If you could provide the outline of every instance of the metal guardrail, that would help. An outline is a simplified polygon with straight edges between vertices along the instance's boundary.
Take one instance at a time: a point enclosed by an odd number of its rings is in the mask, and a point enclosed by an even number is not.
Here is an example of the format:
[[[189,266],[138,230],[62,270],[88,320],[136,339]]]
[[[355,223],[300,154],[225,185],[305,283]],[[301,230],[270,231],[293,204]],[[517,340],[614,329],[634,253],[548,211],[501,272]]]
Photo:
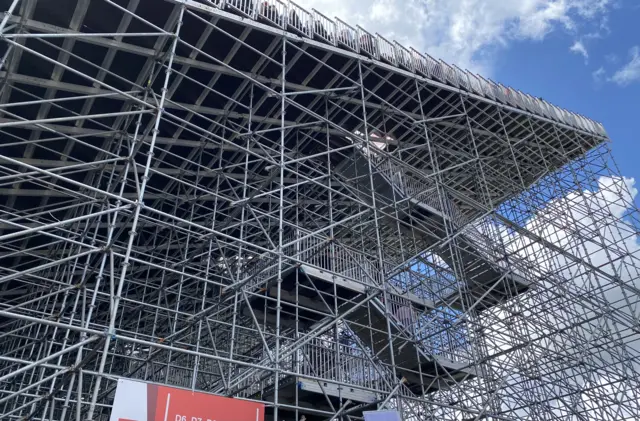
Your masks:
[[[393,43],[396,51],[396,56],[398,65],[410,71],[414,72],[415,70],[414,65],[414,61],[411,52],[407,49],[398,43],[394,41]]]
[[[284,248],[283,252],[285,256],[289,256],[315,267],[334,272],[346,278],[374,286],[379,286],[383,281],[382,276],[375,263],[365,254],[344,247],[338,244],[331,247],[325,238],[310,236],[300,230],[298,233],[290,233],[284,236],[283,243],[291,243],[298,238],[298,241]],[[244,286],[247,290],[263,285],[266,280],[277,275],[278,269],[278,263],[267,257],[253,259],[245,264],[241,271],[241,278],[245,279],[251,276],[255,277]],[[285,260],[285,268],[296,264],[290,260]]]
[[[392,64],[397,65],[396,53],[394,44],[387,40],[382,36],[380,34],[376,34],[376,40],[378,45],[379,55],[380,59]]]
[[[386,393],[391,391],[387,384],[393,377],[390,371],[379,365],[375,365],[364,355],[362,350],[354,344],[338,344],[333,340],[322,338],[314,338],[299,349],[283,358],[280,363],[280,369],[321,380],[336,381],[352,386],[371,389]],[[266,375],[263,370],[248,368],[238,375],[235,389],[241,391],[237,396],[246,397],[252,397],[273,387],[275,380],[273,375]],[[283,343],[281,350],[285,350],[295,343],[290,340]],[[279,377],[281,381],[290,375],[284,374]],[[265,358],[261,363],[268,365],[269,361]],[[388,375],[387,382],[383,380],[383,375]]]
[[[495,242],[495,235],[485,233],[471,220],[460,211],[452,199],[438,192],[435,180],[414,177],[407,173],[399,166],[394,164],[387,156],[373,152],[370,158],[374,167],[394,188],[400,195],[411,198],[434,209],[450,220],[456,229],[464,229],[462,236],[474,249],[477,254],[492,265],[508,270],[514,269],[521,275],[527,273],[526,264],[513,256],[509,258],[509,264],[506,263],[505,251],[492,246],[501,242]]]
[[[448,320],[438,315],[434,317],[441,319],[438,324],[433,322],[433,314],[421,314],[418,310],[414,309],[410,301],[399,296],[392,296],[385,304],[392,321],[404,332],[413,339],[423,353],[428,356],[441,357],[453,362],[471,362],[471,356],[467,348],[469,345],[467,329],[463,326],[443,328],[443,324]]]
[[[430,77],[426,57],[425,57],[417,51],[410,47],[411,57],[412,61],[413,59],[414,65],[414,70],[421,75],[426,77]]]
[[[287,23],[288,27],[301,34],[309,38],[313,38],[313,18],[312,14],[292,1],[287,3]]]
[[[336,45],[336,26],[335,22],[316,10],[312,8],[313,20],[313,32],[315,36],[327,42],[332,45]]]
[[[351,344],[340,344],[336,345],[336,341],[319,338],[315,338],[303,346],[300,353],[303,357],[299,365],[300,373],[306,375],[329,380],[338,380],[350,385],[385,391],[389,390],[381,380],[380,374],[374,365],[362,352],[359,348]]]
[[[258,11],[258,16],[276,26],[282,28],[286,28],[287,5],[279,0],[272,0],[268,1],[263,1],[259,2]]]
[[[470,90],[469,80],[468,76],[465,71],[454,65],[451,67],[453,67],[457,75],[459,86],[468,91]]]
[[[335,24],[336,26],[337,41],[339,45],[343,46],[353,51],[358,52],[359,50],[359,38],[357,29],[352,27],[346,23],[341,20],[336,18]]]
[[[359,26],[357,26],[358,35],[359,39],[359,44],[360,52],[370,56],[378,60],[380,56],[376,37]]]
[[[440,62],[427,54],[427,64],[431,77],[435,78],[443,83],[445,80],[444,72]]]
[[[542,99],[530,97],[535,105],[517,99],[513,94],[517,91],[508,87],[506,93],[503,86],[483,80],[478,84],[464,82],[472,77],[469,72],[455,69],[443,62],[439,62],[427,55],[414,54],[397,42],[392,43],[379,35],[373,36],[361,27],[353,27],[338,19],[333,20],[313,9],[311,13],[290,0],[205,0],[218,8],[232,11],[253,19],[264,19],[278,27],[290,29],[309,38],[318,38],[332,45],[338,45],[359,53],[363,53],[377,59],[383,60],[411,71],[487,97],[501,102],[548,118],[597,135],[607,135],[601,124],[547,103]]]
[[[243,15],[255,19],[256,17],[256,4],[258,0],[222,0],[221,3],[223,8],[238,12]]]
[[[457,76],[454,69],[449,65],[448,64],[441,60],[440,61],[440,62],[444,70],[445,82],[455,87],[459,87]]]

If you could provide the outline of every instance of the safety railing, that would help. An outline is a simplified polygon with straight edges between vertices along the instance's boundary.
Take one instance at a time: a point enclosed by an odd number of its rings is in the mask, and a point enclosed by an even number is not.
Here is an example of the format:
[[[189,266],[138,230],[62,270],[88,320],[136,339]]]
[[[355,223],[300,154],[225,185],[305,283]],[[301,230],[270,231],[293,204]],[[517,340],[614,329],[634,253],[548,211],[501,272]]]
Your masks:
[[[391,373],[382,366],[375,366],[363,353],[359,346],[352,344],[340,344],[336,345],[335,341],[322,338],[314,338],[294,352],[290,353],[280,360],[280,369],[299,374],[307,378],[321,380],[336,381],[351,386],[377,390],[381,392],[390,392],[389,382],[393,383]],[[237,396],[249,398],[266,392],[273,388],[275,377],[268,374],[263,370],[248,368],[237,374],[235,381],[236,385],[233,389],[237,391]],[[281,350],[283,354],[294,343],[290,341],[282,344]],[[289,374],[281,374],[280,379],[281,383],[286,380]],[[269,359],[263,359],[262,364],[269,366]],[[383,376],[388,376],[385,382]]]
[[[473,222],[459,210],[454,201],[445,195],[439,194],[435,180],[415,177],[408,174],[383,155],[376,154],[371,157],[372,163],[376,169],[393,187],[402,197],[408,197],[432,208],[439,212],[450,221],[455,229],[464,229],[464,233],[460,237],[460,241],[466,241],[473,249],[480,259],[487,261],[491,265],[509,269],[514,266],[522,273],[526,272],[525,265],[512,258],[506,262],[504,249],[492,247],[495,242],[495,238],[482,232],[479,225]],[[390,269],[386,268],[385,273],[390,273]]]
[[[557,120],[557,117],[555,111],[555,107],[551,104],[547,102],[548,103],[546,103],[549,115],[549,118],[553,120]]]
[[[357,346],[349,344],[338,344],[334,341],[320,338],[315,338],[303,346],[300,353],[302,357],[299,366],[301,374],[316,378],[337,381],[352,386],[384,391],[388,391],[388,387],[382,379],[380,371],[367,357],[363,355],[362,350]]]
[[[540,99],[536,99],[536,101],[540,114],[541,115],[547,118],[549,118],[549,114],[545,103],[544,101]]]
[[[437,313],[431,312],[424,314],[413,308],[412,303],[407,299],[392,295],[384,304],[393,323],[410,338],[415,339],[421,350],[425,355],[441,357],[453,362],[468,362],[470,357],[467,351],[469,340],[465,326],[453,326],[452,322],[456,318],[453,316],[447,317]]]
[[[523,93],[518,90],[514,90],[516,97],[517,95],[517,100],[520,105],[520,108],[528,111],[528,107],[525,95],[523,95]]]
[[[560,122],[564,121],[564,115],[562,111],[563,111],[560,107],[554,106],[554,110],[556,114],[556,120]]]
[[[543,110],[543,114],[548,118],[551,119],[552,117],[551,111],[549,106],[547,102],[543,100],[540,100],[540,104],[541,104]]]
[[[534,97],[528,94],[526,94],[527,97],[530,102],[532,108],[534,113],[538,115],[542,115],[542,111],[539,105],[537,98]]]
[[[418,318],[415,326],[416,338],[417,342],[421,345],[423,351],[428,355],[444,358],[452,362],[461,363],[471,362],[472,357],[470,351],[470,347],[471,341],[469,337],[469,332],[464,324],[455,324],[455,318],[440,314],[429,313]]]
[[[566,121],[565,120],[563,109],[559,107],[555,106],[554,106],[557,116],[557,121],[562,122]],[[589,130],[592,131],[594,130]]]
[[[301,261],[315,267],[335,273],[346,278],[374,286],[380,285],[383,281],[381,273],[374,262],[366,255],[338,244],[331,246],[326,239],[308,235],[300,230],[298,234],[290,233],[283,237],[283,243],[293,243],[283,248],[283,255],[293,257],[297,261]],[[267,280],[274,277],[278,274],[278,264],[271,256],[261,256],[244,265],[241,272],[241,279],[253,278],[245,284],[245,289],[250,290],[256,287],[262,287]],[[296,263],[285,258],[285,269]]]
[[[312,8],[313,22],[313,30],[314,36],[319,38],[332,45],[336,45],[336,26],[335,22],[316,10]]]
[[[557,108],[553,110],[540,99],[532,98],[533,104],[516,94],[514,89],[500,87],[477,76],[479,83],[469,82],[472,76],[459,69],[453,69],[444,62],[439,62],[428,56],[419,56],[396,42],[392,43],[379,35],[374,36],[361,27],[355,28],[337,18],[335,22],[314,9],[311,14],[291,0],[207,0],[209,4],[255,19],[262,19],[277,27],[286,28],[309,38],[314,38],[383,60],[406,69],[457,87],[478,93],[486,97],[554,120],[591,133],[602,135],[607,134],[600,124],[582,119],[570,112],[560,113]]]
[[[581,116],[583,124],[583,128],[584,126],[585,130],[589,130],[588,120],[589,121],[586,117]]]
[[[485,96],[491,99],[496,99],[493,90],[491,83],[487,80],[481,76],[478,75],[479,80],[481,83],[482,89],[484,93]]]
[[[428,63],[427,58],[412,48],[410,49],[411,53],[414,67],[415,71],[426,77],[430,77],[428,67]]]
[[[269,22],[278,27],[282,28],[286,28],[287,12],[287,5],[279,0],[263,0],[258,2],[258,16],[263,19]]]
[[[392,64],[397,65],[397,62],[394,45],[379,34],[376,34],[376,37],[380,54],[380,59]]]
[[[531,108],[528,97],[523,93],[521,91],[517,91],[519,96],[520,96],[520,100],[523,105],[523,109],[530,112],[532,111]]]
[[[383,281],[381,273],[375,264],[363,255],[355,253],[349,253],[350,257],[343,259],[340,258],[341,255],[345,255],[344,251],[339,251],[335,259],[337,267],[335,271],[344,277],[354,279],[367,284],[380,285]]]
[[[347,248],[339,244],[331,245],[324,239],[313,237],[307,237],[300,240],[297,246],[301,251],[297,254],[299,260],[309,263],[310,265],[336,273],[341,276],[360,282],[371,285],[380,285],[382,281],[381,274],[372,260],[366,255]]]
[[[292,1],[288,2],[288,15],[287,24],[289,29],[293,29],[294,31],[311,38],[313,37],[313,19],[312,14]]]
[[[434,59],[434,68],[433,73],[436,78],[442,82],[447,83],[445,69],[442,65],[442,62]]]
[[[222,7],[229,10],[237,12],[243,15],[251,18],[255,18],[256,9],[255,6],[256,0],[222,0]]]
[[[542,109],[540,103],[538,99],[530,95],[528,95],[530,102],[531,100],[532,108],[534,109],[534,113],[538,115],[543,115]]]
[[[441,198],[437,190],[437,185],[434,179],[417,178],[410,175],[405,172],[399,167],[395,165],[389,160],[384,159],[374,163],[378,171],[402,194],[426,205],[440,212],[448,218],[457,226],[462,226],[467,222],[460,212],[455,207],[450,200]],[[444,210],[442,201],[444,202]]]
[[[525,109],[520,92],[514,89],[512,89],[511,92],[512,95],[516,104],[516,107],[521,109]]]
[[[186,388],[191,386],[193,378],[193,368],[186,368],[176,367],[171,365],[167,368],[166,364],[161,368],[156,367],[154,363],[152,370],[150,370],[151,378],[146,377],[144,370],[137,370],[137,378],[143,380],[167,384],[173,386]]]
[[[549,117],[552,120],[557,120],[556,112],[555,111],[555,107],[551,104],[548,103],[546,104],[548,109]]]
[[[398,296],[393,296],[385,302],[386,309],[394,319],[396,325],[410,333],[415,334],[413,331],[418,320],[418,313],[414,310],[410,301]]]
[[[455,71],[451,66],[444,62],[445,61],[440,60],[440,62],[443,68],[445,77],[445,81],[453,86],[458,87],[459,85],[456,72]]]
[[[360,51],[376,59],[379,59],[379,52],[377,40],[373,35],[361,27],[357,26],[358,37],[359,41],[359,45]]]
[[[441,81],[443,81],[443,76],[441,67],[438,61],[434,59],[434,58],[427,54],[426,56],[427,68],[428,73],[431,77]]]
[[[467,72],[468,79],[470,84],[470,88],[476,93],[482,95],[483,93],[482,87],[481,87],[479,79],[476,76],[469,72]]]
[[[396,54],[397,60],[399,65],[410,71],[414,71],[414,64],[412,58],[411,52],[403,47],[398,43],[394,41],[394,45],[396,50]]]
[[[251,398],[266,392],[274,387],[275,379],[273,375],[262,370],[247,367],[240,370],[236,375],[234,380],[235,386],[231,389],[236,391],[233,395],[246,398]],[[279,369],[295,373],[296,369],[298,353],[293,352],[279,359]],[[261,360],[260,365],[269,366],[274,365],[269,357],[266,357]],[[287,346],[291,346],[292,341],[281,341],[281,352],[286,351]],[[284,381],[290,375],[286,374],[279,374],[279,382]]]
[[[454,65],[453,64],[454,71],[455,69],[456,76],[458,80],[459,86],[468,91],[470,90],[470,85],[466,72],[465,72],[458,67]]]
[[[336,36],[338,44],[343,46],[355,52],[359,52],[358,30],[357,30],[341,20],[336,18],[335,22],[336,28]]]
[[[576,126],[579,128],[583,129],[584,127],[582,116],[578,115],[575,116]]]
[[[510,88],[505,86],[501,84],[498,85],[503,89],[501,90],[503,90],[506,103],[512,106],[516,107],[518,104],[517,104]]]
[[[251,329],[236,329],[234,333],[233,342],[234,355],[240,355],[245,359],[254,362],[260,361],[264,356],[265,349],[262,340],[259,335],[258,336],[253,328]],[[275,336],[267,336],[265,339],[269,345],[275,345]],[[219,342],[218,346],[225,350]]]
[[[577,118],[578,122],[578,126],[583,129],[585,128],[584,118],[580,115],[578,115]]]
[[[489,80],[490,85],[493,92],[494,98],[498,101],[506,105],[506,101],[504,97],[504,93],[500,86],[493,81]]]

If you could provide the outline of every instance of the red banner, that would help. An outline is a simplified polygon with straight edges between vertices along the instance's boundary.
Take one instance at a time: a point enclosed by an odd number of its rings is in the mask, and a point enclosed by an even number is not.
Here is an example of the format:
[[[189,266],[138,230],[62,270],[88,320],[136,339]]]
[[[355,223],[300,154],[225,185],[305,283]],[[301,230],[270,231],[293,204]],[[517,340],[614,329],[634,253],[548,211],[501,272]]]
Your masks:
[[[149,417],[147,421],[264,421],[264,405],[246,401],[203,393],[193,392],[187,390],[175,389],[163,386],[149,386],[148,404],[152,404],[152,394],[156,393],[155,402],[155,413],[153,417]]]
[[[259,403],[186,390],[149,384],[128,380],[119,380],[110,421],[264,421],[264,405]]]

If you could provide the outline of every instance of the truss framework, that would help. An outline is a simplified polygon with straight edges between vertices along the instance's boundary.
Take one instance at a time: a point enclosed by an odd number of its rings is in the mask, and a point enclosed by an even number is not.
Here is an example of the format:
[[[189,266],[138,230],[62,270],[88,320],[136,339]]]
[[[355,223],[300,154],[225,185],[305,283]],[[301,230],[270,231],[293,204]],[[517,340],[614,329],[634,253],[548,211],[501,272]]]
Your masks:
[[[398,408],[405,420],[516,419],[538,420],[633,419],[639,418],[638,228],[633,185],[618,175],[600,124],[447,65],[291,3],[270,2],[268,9],[246,0],[220,2],[76,0],[55,2],[17,0],[3,3],[0,116],[0,413],[3,419],[64,420],[107,420],[117,378],[131,378],[266,402],[273,420],[358,419],[366,408]]]

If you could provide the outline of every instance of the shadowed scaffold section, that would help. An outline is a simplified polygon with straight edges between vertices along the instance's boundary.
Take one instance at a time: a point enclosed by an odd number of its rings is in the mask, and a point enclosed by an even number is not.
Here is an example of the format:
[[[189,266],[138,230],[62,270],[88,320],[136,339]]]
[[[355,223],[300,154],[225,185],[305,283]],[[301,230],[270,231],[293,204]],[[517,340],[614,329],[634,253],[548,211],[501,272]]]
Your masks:
[[[410,49],[374,33],[284,0],[95,0],[1,0],[0,63],[0,415],[3,420],[108,420],[118,378],[128,378],[266,403],[266,419],[280,421],[361,420],[366,410],[397,410],[404,420],[634,420],[640,417],[638,218],[633,181],[620,177],[610,153],[607,134],[599,123]]]

